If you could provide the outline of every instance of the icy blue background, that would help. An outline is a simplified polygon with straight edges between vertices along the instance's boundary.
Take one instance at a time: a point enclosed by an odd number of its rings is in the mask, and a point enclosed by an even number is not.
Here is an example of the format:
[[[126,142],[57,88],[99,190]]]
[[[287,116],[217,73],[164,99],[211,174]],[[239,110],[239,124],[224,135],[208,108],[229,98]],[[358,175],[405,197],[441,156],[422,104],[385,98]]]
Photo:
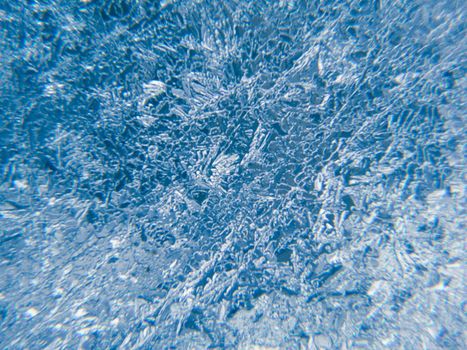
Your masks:
[[[0,349],[223,349],[465,349],[465,151],[465,2],[456,0],[296,1],[146,1],[142,0],[64,1],[0,0]]]

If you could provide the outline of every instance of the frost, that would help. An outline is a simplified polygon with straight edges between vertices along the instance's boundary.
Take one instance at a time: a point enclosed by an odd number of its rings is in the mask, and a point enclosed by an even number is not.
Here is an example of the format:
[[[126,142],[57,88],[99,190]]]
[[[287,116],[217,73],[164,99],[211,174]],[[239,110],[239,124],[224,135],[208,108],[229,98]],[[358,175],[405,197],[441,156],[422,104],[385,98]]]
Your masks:
[[[20,2],[5,2],[0,11],[0,109],[0,348],[27,349],[166,349],[242,349],[465,348],[465,214],[464,50],[463,6],[457,1],[195,1],[129,1],[125,0]]]
[[[165,92],[166,88],[165,84],[159,81],[151,81],[151,82],[143,84],[144,92],[147,96],[148,98],[153,97],[155,97]]]
[[[37,316],[39,313],[39,312],[36,308],[32,307],[30,308],[26,311],[25,315],[30,318]]]

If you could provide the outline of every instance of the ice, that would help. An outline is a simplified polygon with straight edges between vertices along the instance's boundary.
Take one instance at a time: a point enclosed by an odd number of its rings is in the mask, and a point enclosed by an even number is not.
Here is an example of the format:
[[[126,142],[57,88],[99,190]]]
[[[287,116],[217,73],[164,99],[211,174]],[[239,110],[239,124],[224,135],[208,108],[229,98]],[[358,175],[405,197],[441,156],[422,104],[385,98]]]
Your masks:
[[[39,310],[35,309],[37,308],[32,307],[30,308],[26,311],[25,315],[30,318],[37,316],[39,314]]]
[[[464,58],[465,52],[464,7],[460,1],[410,0],[392,1],[133,1],[123,0],[34,2],[22,0],[0,4],[0,342],[1,349],[208,349],[388,349],[465,349],[465,163]]]
[[[153,81],[143,84],[144,92],[148,97],[155,97],[165,92],[166,90],[166,86],[163,82],[157,81]]]

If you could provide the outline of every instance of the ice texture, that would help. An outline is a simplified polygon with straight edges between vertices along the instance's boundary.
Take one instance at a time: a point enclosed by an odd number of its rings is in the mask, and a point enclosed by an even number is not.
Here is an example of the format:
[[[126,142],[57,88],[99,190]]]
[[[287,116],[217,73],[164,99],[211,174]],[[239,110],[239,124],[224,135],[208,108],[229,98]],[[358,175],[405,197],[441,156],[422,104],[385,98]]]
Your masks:
[[[458,0],[280,0],[153,1],[149,0],[0,0],[0,349],[466,349],[465,228],[465,112],[466,71],[465,2]]]

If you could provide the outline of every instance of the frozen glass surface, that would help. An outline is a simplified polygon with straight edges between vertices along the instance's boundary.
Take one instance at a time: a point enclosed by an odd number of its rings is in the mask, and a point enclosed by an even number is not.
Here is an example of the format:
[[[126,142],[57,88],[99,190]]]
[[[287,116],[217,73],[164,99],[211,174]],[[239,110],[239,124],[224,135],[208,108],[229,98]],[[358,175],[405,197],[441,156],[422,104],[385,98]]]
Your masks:
[[[458,0],[215,0],[0,0],[0,349],[466,349],[465,228],[465,112],[466,71],[465,2]]]

